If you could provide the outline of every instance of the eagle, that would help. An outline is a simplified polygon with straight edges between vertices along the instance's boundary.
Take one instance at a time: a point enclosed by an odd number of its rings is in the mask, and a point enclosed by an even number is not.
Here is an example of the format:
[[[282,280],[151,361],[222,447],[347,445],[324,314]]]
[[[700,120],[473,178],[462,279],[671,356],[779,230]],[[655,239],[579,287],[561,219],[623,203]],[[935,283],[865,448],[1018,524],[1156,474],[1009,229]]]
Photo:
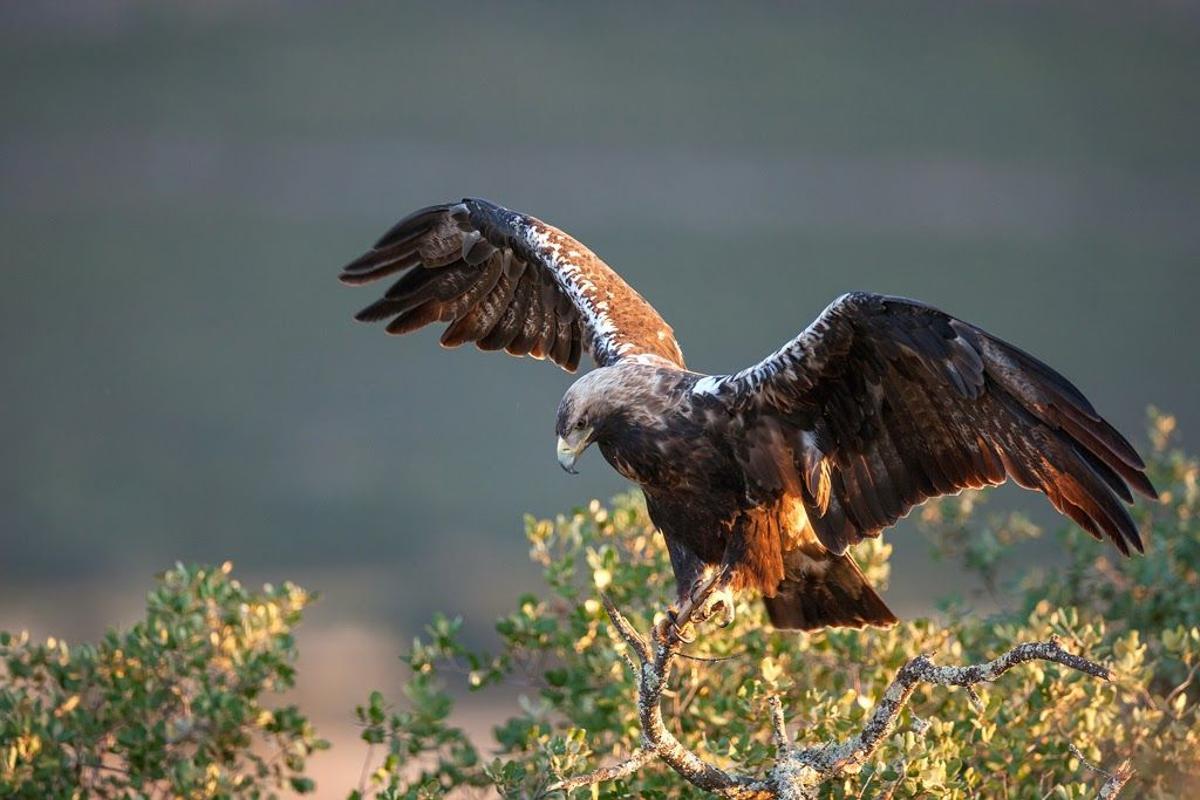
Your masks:
[[[340,280],[355,286],[399,274],[383,296],[355,315],[362,322],[386,321],[389,334],[405,334],[436,322],[447,323],[439,341],[448,348],[474,342],[478,348],[551,361],[572,373],[587,350],[597,367],[572,383],[556,409],[557,460],[573,474],[580,455],[594,443],[614,470],[642,489],[651,521],[664,537],[679,592],[672,619],[732,621],[735,592],[759,591],[773,627],[798,630],[891,625],[898,620],[865,578],[849,550],[865,537],[875,537],[928,499],[1012,481],[1044,494],[1055,508],[1098,539],[1107,538],[1125,555],[1144,546],[1127,506],[1133,491],[1157,498],[1138,453],[1071,382],[1032,355],[930,305],[899,297],[852,291],[837,298],[803,332],[757,363],[731,374],[709,375],[689,370],[671,328],[651,305],[593,252],[574,238],[537,218],[476,198],[419,209],[393,226],[370,250],[343,268]]]

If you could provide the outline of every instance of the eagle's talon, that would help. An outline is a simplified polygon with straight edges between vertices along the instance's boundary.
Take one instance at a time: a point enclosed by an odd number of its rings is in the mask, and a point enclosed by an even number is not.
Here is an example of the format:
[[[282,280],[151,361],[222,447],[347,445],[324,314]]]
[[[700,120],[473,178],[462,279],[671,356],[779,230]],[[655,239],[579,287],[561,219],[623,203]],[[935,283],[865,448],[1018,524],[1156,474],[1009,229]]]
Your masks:
[[[734,622],[735,616],[734,608],[732,603],[722,599],[718,601],[713,609],[713,617],[715,617],[715,624],[720,628],[725,628],[729,626]]]
[[[681,597],[678,607],[668,607],[663,636],[676,639],[686,645],[695,642],[694,632],[699,626],[715,619],[718,626],[726,628],[734,619],[734,603],[727,570],[701,575],[692,582],[687,593]],[[694,634],[689,636],[683,632],[691,625]]]
[[[666,617],[663,621],[661,633],[661,638],[668,643],[673,639],[685,644],[695,643],[695,636],[690,637],[684,633],[689,624],[693,622],[694,613],[689,599],[686,599],[677,610],[674,606],[668,608]]]
[[[670,631],[673,637],[682,644],[693,644],[696,639],[696,635],[688,636],[684,632],[687,626],[679,627],[675,623],[671,623],[670,627]]]
[[[734,621],[735,613],[735,605],[731,589],[726,585],[711,593],[697,613],[698,622],[714,622],[718,627],[723,628],[728,626]]]

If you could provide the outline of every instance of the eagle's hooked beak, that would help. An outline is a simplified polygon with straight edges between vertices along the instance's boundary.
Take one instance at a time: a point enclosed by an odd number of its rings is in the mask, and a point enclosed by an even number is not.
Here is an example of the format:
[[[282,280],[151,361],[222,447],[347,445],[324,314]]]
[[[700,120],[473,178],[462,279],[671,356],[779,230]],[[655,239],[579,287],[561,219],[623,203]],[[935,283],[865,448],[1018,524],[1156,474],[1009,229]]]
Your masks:
[[[557,458],[560,465],[565,471],[571,474],[579,474],[574,466],[579,456],[590,444],[591,429],[580,433],[575,445],[571,444],[566,438],[560,436],[557,440]]]

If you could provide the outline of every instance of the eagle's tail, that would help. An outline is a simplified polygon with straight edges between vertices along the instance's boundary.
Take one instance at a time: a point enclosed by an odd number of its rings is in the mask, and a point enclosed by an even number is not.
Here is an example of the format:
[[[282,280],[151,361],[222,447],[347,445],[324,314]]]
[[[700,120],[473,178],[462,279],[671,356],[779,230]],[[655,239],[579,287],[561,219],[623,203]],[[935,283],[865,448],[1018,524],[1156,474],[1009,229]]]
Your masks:
[[[812,548],[801,547],[785,554],[785,576],[773,597],[763,597],[770,621],[776,628],[806,630],[831,627],[889,626],[899,621],[867,581],[857,564],[849,554],[838,556],[825,552],[814,552]]]

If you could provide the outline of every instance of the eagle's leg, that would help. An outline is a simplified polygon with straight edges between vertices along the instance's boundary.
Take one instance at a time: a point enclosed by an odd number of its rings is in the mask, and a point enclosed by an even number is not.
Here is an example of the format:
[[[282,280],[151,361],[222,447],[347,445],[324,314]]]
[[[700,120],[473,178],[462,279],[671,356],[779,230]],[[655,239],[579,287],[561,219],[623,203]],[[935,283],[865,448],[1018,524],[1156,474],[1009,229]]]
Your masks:
[[[699,558],[682,537],[672,535],[664,528],[664,537],[677,585],[677,601],[667,609],[662,634],[689,644],[693,639],[687,637],[684,632],[690,622],[696,607],[693,598],[697,597],[706,582],[711,579],[710,568]]]
[[[696,577],[677,608],[668,610],[670,633],[684,643],[692,643],[695,639],[686,635],[685,631],[689,624],[697,626],[717,617],[717,624],[724,628],[734,620],[734,602],[731,588],[732,568],[726,565],[715,569],[706,569]]]
[[[698,624],[703,621],[702,610],[709,596],[716,587],[716,574],[706,571],[700,573],[691,584],[687,592],[683,594],[677,607],[669,608],[667,622],[670,635],[687,645],[695,641],[695,637],[684,633],[692,623]]]
[[[715,585],[707,594],[698,612],[699,622],[706,622],[715,620],[718,627],[725,628],[734,621],[735,611],[735,604],[731,586],[733,571],[731,567],[727,565],[720,568],[717,572]]]
[[[704,582],[698,582],[693,586],[692,595],[697,610],[692,619],[699,624],[715,619],[718,626],[724,629],[734,621],[735,605],[732,588],[732,583],[737,567],[745,558],[746,543],[744,535],[736,535],[729,538],[720,566],[715,568],[709,567],[703,572]],[[743,525],[737,525],[739,531]]]

